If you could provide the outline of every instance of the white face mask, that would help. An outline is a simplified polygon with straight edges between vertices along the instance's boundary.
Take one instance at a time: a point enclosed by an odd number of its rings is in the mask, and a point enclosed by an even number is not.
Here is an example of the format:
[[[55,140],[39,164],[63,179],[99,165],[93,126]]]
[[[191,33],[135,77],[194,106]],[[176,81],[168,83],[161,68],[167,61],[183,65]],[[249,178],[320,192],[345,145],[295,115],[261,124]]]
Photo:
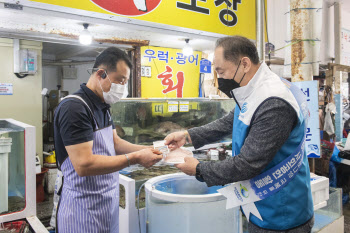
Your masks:
[[[111,83],[111,87],[109,92],[104,92],[102,87],[101,84],[100,85],[103,93],[104,101],[108,104],[113,104],[120,100],[123,96],[124,95],[125,85],[118,84],[112,83],[107,74],[107,77]],[[100,81],[98,82],[100,83]]]
[[[124,85],[125,89],[124,88],[124,93],[122,97],[123,98],[127,98],[128,94],[129,94],[128,91],[128,85]]]

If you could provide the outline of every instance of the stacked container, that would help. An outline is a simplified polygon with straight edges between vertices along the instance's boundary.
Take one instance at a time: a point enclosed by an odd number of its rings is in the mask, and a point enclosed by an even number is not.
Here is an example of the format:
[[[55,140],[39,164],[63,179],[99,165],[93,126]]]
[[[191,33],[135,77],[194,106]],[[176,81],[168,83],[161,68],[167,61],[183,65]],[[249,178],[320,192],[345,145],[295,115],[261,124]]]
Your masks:
[[[7,138],[1,137],[0,140],[0,191],[0,213],[7,211],[8,211],[8,165],[9,153],[11,152],[12,138]]]

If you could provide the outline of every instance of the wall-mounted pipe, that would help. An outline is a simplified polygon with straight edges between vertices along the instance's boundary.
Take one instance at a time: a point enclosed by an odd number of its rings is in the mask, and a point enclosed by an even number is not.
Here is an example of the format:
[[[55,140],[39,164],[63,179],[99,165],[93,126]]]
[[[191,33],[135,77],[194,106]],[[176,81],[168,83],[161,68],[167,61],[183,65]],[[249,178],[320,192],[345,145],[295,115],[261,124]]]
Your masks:
[[[337,2],[334,5],[334,41],[335,63],[337,64],[341,64],[341,57],[342,53],[341,46],[341,3]]]
[[[292,82],[313,80],[313,76],[312,65],[313,58],[310,39],[311,39],[312,22],[310,22],[310,14],[311,4],[310,0],[290,0],[290,13],[291,35],[291,70]]]
[[[264,33],[264,4],[265,4],[264,0],[256,0],[256,44],[259,56],[260,61],[265,61],[265,52]]]

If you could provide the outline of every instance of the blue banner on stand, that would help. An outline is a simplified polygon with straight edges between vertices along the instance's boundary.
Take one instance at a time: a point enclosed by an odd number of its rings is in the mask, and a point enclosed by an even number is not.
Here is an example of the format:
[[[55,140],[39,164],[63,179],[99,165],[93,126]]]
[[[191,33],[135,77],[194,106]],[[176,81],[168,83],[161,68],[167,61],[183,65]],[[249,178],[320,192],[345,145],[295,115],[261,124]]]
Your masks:
[[[318,81],[304,81],[302,82],[293,82],[293,84],[300,88],[306,96],[307,100],[308,108],[310,113],[310,117],[308,123],[306,133],[305,147],[306,153],[309,158],[320,158],[320,133],[319,124],[318,101]]]

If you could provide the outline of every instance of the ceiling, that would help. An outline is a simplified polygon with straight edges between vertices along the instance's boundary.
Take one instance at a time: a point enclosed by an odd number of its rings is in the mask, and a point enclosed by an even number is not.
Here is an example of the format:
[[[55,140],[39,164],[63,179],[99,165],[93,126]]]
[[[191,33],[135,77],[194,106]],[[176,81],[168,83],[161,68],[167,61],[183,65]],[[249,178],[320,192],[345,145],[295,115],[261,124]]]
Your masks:
[[[105,48],[118,41],[139,41],[149,43],[149,45],[174,48],[183,48],[186,38],[190,38],[190,44],[195,50],[207,52],[208,53],[214,49],[216,39],[223,35],[208,35],[203,32],[193,31],[186,29],[180,31],[169,26],[157,25],[153,27],[128,23],[128,20],[121,22],[85,16],[47,11],[28,7],[24,7],[22,12],[10,9],[6,9],[0,0],[0,37],[17,38],[29,39],[43,41],[43,45],[44,53],[55,55],[57,60],[61,60],[68,59],[72,57],[94,57]],[[89,23],[89,30],[95,39],[99,39],[106,42],[95,42],[89,46],[83,46],[79,44],[77,37],[83,29],[82,23]],[[342,9],[350,13],[350,0],[336,0],[342,3]],[[130,45],[113,44],[123,49],[131,48]],[[325,0],[330,5],[334,4],[335,0]]]
[[[88,47],[96,47],[98,48],[111,46],[111,44],[119,43],[124,44],[117,46],[125,49],[133,47],[130,44],[138,43],[164,47],[177,48],[183,48],[186,38],[190,38],[190,43],[194,50],[205,51],[213,49],[217,38],[222,37],[220,34],[210,35],[203,35],[207,33],[205,32],[189,29],[175,29],[170,26],[156,25],[154,27],[129,23],[129,21],[123,22],[65,13],[25,7],[21,11],[5,8],[0,0],[0,37],[17,38],[39,40],[45,42],[57,43],[57,45],[50,44],[46,44],[44,49],[53,53],[60,53],[65,50],[70,51],[72,45],[80,45],[77,38],[83,29],[83,23],[89,23],[88,31],[93,35],[95,41]],[[94,49],[87,54],[97,56]],[[84,50],[87,46],[80,46]],[[58,44],[66,44],[63,46]]]
[[[63,44],[44,42],[43,45],[43,53],[47,55],[53,55],[55,56],[55,60],[59,61],[60,60],[65,60],[73,58],[80,57],[94,58],[105,48],[92,47],[75,45]]]

